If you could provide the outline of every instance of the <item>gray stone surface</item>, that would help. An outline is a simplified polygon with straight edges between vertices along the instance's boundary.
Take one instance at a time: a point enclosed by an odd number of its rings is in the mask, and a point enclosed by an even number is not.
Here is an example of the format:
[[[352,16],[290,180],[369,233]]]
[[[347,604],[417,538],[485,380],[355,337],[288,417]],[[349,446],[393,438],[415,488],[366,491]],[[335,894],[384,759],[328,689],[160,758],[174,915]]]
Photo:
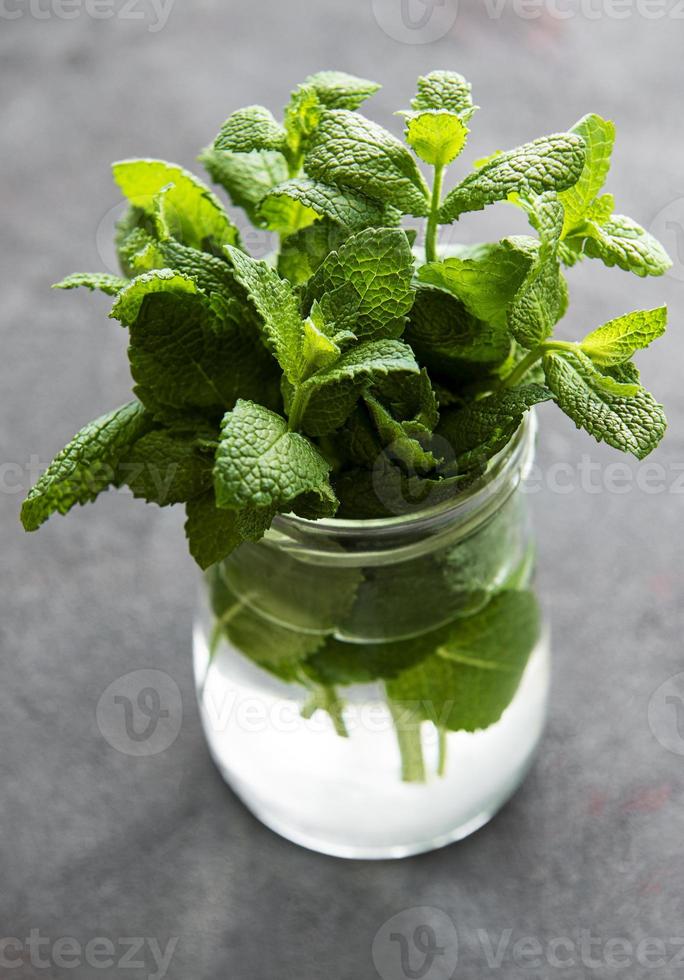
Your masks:
[[[646,492],[647,465],[627,464],[628,491],[614,493],[616,455],[579,433],[552,407],[541,412],[542,489],[533,498],[540,541],[540,585],[554,623],[555,670],[550,724],[534,769],[521,791],[490,825],[463,843],[417,859],[377,864],[342,862],[297,849],[258,825],[224,786],[205,752],[191,689],[190,628],[197,574],[185,552],[181,512],[159,511],[117,493],[25,537],[16,516],[30,467],[47,461],[82,423],[126,399],[129,388],[124,332],[106,319],[107,302],[96,296],[50,293],[48,285],[70,271],[101,268],[111,257],[97,239],[107,234],[118,198],[109,178],[109,161],[131,155],[161,156],[189,165],[229,111],[250,101],[280,107],[290,87],[313,69],[335,66],[383,81],[372,114],[398,130],[392,111],[408,103],[417,74],[436,66],[455,68],[472,78],[482,110],[475,119],[467,159],[567,126],[589,109],[617,119],[620,134],[610,184],[623,210],[649,225],[668,207],[657,223],[672,250],[684,219],[682,19],[646,19],[637,5],[588,4],[569,18],[520,18],[511,5],[463,3],[452,25],[437,20],[438,38],[425,44],[426,34],[402,26],[399,1],[353,2],[176,2],[163,29],[143,0],[128,9],[148,19],[95,19],[85,11],[17,0],[0,13],[2,281],[1,464],[3,678],[0,686],[1,936],[26,938],[34,928],[50,941],[40,951],[51,965],[0,969],[4,977],[146,977],[156,973],[149,945],[144,967],[60,966],[58,937],[107,937],[118,945],[121,937],[178,938],[168,978],[369,978],[376,975],[371,953],[373,938],[385,921],[402,910],[429,905],[451,916],[460,937],[459,980],[613,977],[619,962],[629,978],[680,976],[673,961],[683,921],[684,757],[684,733],[676,729],[677,686],[648,713],[652,692],[682,669],[681,472],[683,456],[680,325],[684,253],[671,276],[646,282],[590,264],[572,273],[568,337],[623,311],[669,301],[673,332],[643,359],[645,378],[666,404],[672,427],[653,460],[661,469],[662,493]],[[132,758],[107,745],[95,722],[97,700],[110,682],[137,668],[164,669],[181,689],[184,713],[180,734],[168,750],[149,758]],[[520,229],[518,216],[503,207],[464,220],[458,230],[467,241]],[[544,949],[538,966],[515,963],[514,942],[532,936]],[[386,980],[407,977],[383,947],[375,952]],[[455,966],[445,952],[423,976],[447,980]],[[405,935],[422,922],[440,924],[435,913],[408,912]],[[488,965],[486,939],[495,947],[503,933],[503,966]],[[589,930],[595,944],[580,950],[580,931]],[[584,487],[575,466],[585,459]],[[671,964],[660,965],[659,942]]]

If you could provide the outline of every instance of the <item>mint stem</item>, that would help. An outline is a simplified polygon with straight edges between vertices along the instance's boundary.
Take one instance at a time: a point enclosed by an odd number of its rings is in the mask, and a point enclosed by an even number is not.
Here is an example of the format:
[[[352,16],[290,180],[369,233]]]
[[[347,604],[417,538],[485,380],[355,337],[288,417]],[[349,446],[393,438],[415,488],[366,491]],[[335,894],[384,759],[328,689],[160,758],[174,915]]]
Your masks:
[[[421,728],[421,720],[410,712],[407,706],[395,704],[390,700],[388,703],[394,722],[401,762],[401,779],[405,782],[426,782],[426,774],[423,754]]]
[[[543,342],[527,353],[510,374],[501,380],[501,387],[510,388],[518,384],[534,364],[549,350],[573,350],[577,349],[578,345],[571,342],[547,340]]]
[[[441,202],[441,196],[444,167],[442,164],[434,167],[434,176],[429,215],[427,224],[425,244],[425,254],[427,262],[435,261],[437,257],[436,251],[438,220],[438,213]]]
[[[438,776],[443,777],[446,771],[447,753],[447,733],[446,729],[442,727],[438,727],[438,759],[437,772]]]

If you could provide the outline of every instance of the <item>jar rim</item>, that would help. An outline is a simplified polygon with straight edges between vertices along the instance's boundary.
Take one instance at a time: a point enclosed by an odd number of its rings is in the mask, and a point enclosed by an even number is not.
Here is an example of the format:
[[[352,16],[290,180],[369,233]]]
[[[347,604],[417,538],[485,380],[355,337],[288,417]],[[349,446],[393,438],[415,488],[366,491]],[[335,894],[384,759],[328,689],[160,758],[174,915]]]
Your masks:
[[[443,524],[479,524],[489,516],[489,511],[497,509],[524,478],[531,463],[537,426],[536,414],[533,408],[526,415],[507,445],[490,459],[485,472],[466,489],[430,506],[406,513],[370,519],[327,518],[312,520],[294,514],[278,515],[273,522],[272,530],[286,537],[304,538],[312,544],[315,538],[345,540],[370,535],[374,538],[390,537],[396,533],[428,531],[435,534]]]

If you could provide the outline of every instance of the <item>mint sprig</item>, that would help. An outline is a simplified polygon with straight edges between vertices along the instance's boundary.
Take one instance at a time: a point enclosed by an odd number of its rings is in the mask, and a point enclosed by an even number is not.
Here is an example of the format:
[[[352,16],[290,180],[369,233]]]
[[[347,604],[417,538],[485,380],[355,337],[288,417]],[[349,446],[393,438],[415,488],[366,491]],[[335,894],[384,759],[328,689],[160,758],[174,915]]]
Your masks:
[[[112,314],[129,333],[128,353],[136,400],[85,427],[47,469],[24,503],[23,524],[32,531],[51,514],[91,500],[108,486],[127,483],[135,495],[160,505],[185,502],[190,551],[203,567],[219,561],[244,542],[259,540],[279,511],[308,517],[363,517],[406,512],[451,497],[473,484],[534,403],[553,399],[574,423],[613,446],[642,458],[657,445],[666,425],[661,406],[643,388],[630,358],[664,333],[665,308],[628,313],[590,331],[578,342],[556,336],[569,299],[563,268],[589,256],[640,275],[661,275],[670,263],[661,246],[633,220],[615,213],[612,196],[604,192],[615,135],[613,124],[589,114],[569,129],[490,156],[442,193],[449,168],[459,168],[475,112],[469,83],[456,73],[438,70],[420,78],[409,108],[402,111],[404,139],[356,111],[378,88],[376,83],[340,72],[313,73],[293,90],[281,115],[259,105],[233,111],[201,158],[211,177],[255,226],[279,235],[277,253],[262,261],[247,254],[231,212],[202,180],[175,164],[144,158],[115,163],[114,178],[130,205],[115,239],[123,275],[88,273],[67,277],[58,287],[97,289],[114,298]],[[533,232],[473,246],[455,246],[440,255],[439,226],[504,200],[526,211]],[[400,227],[404,215],[426,218],[425,256],[412,248],[414,233]],[[315,698],[336,702],[327,688]]]

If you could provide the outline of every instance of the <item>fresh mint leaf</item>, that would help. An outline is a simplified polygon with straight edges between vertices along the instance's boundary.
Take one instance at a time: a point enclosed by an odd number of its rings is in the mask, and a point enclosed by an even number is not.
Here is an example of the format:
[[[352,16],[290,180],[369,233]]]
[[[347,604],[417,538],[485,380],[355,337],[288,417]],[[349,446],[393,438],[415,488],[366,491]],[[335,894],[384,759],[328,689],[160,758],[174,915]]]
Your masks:
[[[369,643],[345,643],[333,637],[327,638],[324,644],[303,665],[305,672],[317,682],[337,686],[370,683],[375,680],[393,678],[434,652],[436,642],[441,634],[430,633],[411,639],[391,642]]]
[[[350,236],[338,250],[329,254],[307,286],[306,301],[321,300],[329,293],[331,315],[336,319],[340,316],[353,323],[353,331],[359,339],[396,338],[402,334],[413,299],[412,277],[413,273],[413,257],[405,232],[400,229],[371,228]]]
[[[289,236],[313,224],[318,219],[318,212],[302,203],[293,196],[279,193],[269,193],[259,205],[259,212],[264,227],[285,237]]]
[[[506,327],[508,310],[526,275],[531,263],[530,256],[509,239],[505,239],[498,243],[460,248],[459,255],[436,262],[428,263],[420,268],[418,274],[420,281],[446,290],[458,299],[471,315],[496,327]]]
[[[296,397],[296,407],[292,402],[291,393],[286,400],[291,421],[295,412],[302,431],[312,436],[322,436],[332,432],[346,421],[365,386],[385,376],[392,375],[418,375],[420,371],[410,347],[396,340],[385,339],[358,344],[345,353],[331,366],[315,373],[298,387]]]
[[[574,186],[560,193],[559,197],[565,212],[563,237],[584,220],[595,203],[608,175],[615,136],[615,125],[610,121],[602,118],[596,114],[588,114],[578,121],[570,131],[583,139],[586,149],[585,163],[580,177]],[[612,203],[608,214],[612,211]]]
[[[287,154],[290,166],[291,176],[299,171],[303,155],[319,123],[323,107],[316,90],[312,85],[305,83],[296,88],[291,94],[290,100],[285,109],[284,119],[287,136]]]
[[[461,408],[448,409],[443,412],[436,431],[452,448],[457,468],[461,472],[480,466],[506,446],[520,425],[524,414],[534,405],[550,399],[552,395],[546,387],[532,383],[508,390],[502,389],[470,403]]]
[[[349,235],[349,230],[326,218],[324,218],[288,237],[282,242],[278,260],[278,271],[281,276],[288,279],[294,286],[307,282],[322,263],[330,251],[336,250]]]
[[[439,222],[450,223],[465,212],[479,210],[492,203],[506,199],[511,194],[540,194],[546,191],[563,191],[576,183],[582,172],[585,156],[584,142],[580,136],[570,133],[560,133],[538,139],[513,150],[496,155],[467,177],[446,196],[439,211]]]
[[[255,403],[239,400],[233,409],[224,416],[214,470],[214,485],[218,507],[240,508],[246,506],[283,508],[302,493],[310,492],[326,494],[330,467],[318,449],[305,437],[289,430],[285,419]]]
[[[242,543],[243,538],[239,528],[239,512],[216,507],[213,489],[188,501],[186,505],[186,516],[185,531],[191,555],[202,569],[206,569],[225,558]]]
[[[603,366],[612,366],[629,360],[637,350],[645,348],[665,332],[667,320],[667,307],[659,307],[654,309],[635,311],[609,321],[587,335],[580,345],[583,352],[588,355],[595,364]]]
[[[220,152],[227,151],[235,153],[245,153],[264,150],[277,151],[284,148],[286,141],[285,129],[275,119],[268,109],[259,105],[253,105],[234,111],[223,124],[213,144],[213,150]]]
[[[94,501],[100,492],[117,481],[117,468],[122,458],[141,437],[153,427],[152,418],[138,401],[133,401],[91,422],[78,432],[71,442],[58,454],[30,491],[21,508],[21,520],[26,531],[34,531],[54,512],[65,514],[75,505]]]
[[[180,167],[160,160],[140,159],[119,161],[113,165],[114,179],[129,202],[148,215],[153,215],[155,199],[163,189],[167,188],[166,205],[173,213],[180,232],[181,241],[185,244],[204,250],[220,249],[226,244],[237,245],[239,237],[237,229],[214,194],[197,177]]]
[[[406,141],[414,150],[421,160],[430,165],[441,168],[452,162],[462,151],[466,143],[468,130],[457,113],[434,109],[406,113]]]
[[[534,217],[534,223],[540,234],[540,243],[535,260],[509,310],[508,323],[510,331],[516,341],[524,347],[532,349],[551,335],[567,304],[567,290],[561,275],[558,251],[564,220],[563,207],[553,193],[547,193],[533,200],[530,204]]]
[[[258,227],[263,227],[265,220],[259,213],[259,205],[272,188],[280,184],[288,178],[288,167],[283,153],[276,151],[255,151],[238,153],[207,148],[199,157],[214,182],[219,184],[225,189],[234,205],[243,208],[252,222]]]
[[[161,293],[178,295],[183,294],[197,295],[198,290],[194,279],[170,269],[154,269],[139,276],[127,284],[126,288],[118,295],[109,316],[120,321],[123,326],[132,326],[138,317],[143,303],[147,296]]]
[[[307,679],[301,670],[302,663],[325,643],[325,636],[288,628],[273,619],[263,617],[252,607],[249,595],[238,596],[224,582],[225,567],[220,566],[210,572],[210,585],[218,628],[234,648],[258,666],[288,683],[297,682],[305,684]]]
[[[407,147],[386,130],[362,116],[349,110],[337,109],[324,112],[305,159],[305,170],[310,177],[323,182],[349,187],[381,202],[399,208],[402,212],[419,216],[427,215],[429,194],[428,187]]]
[[[97,290],[114,297],[128,284],[128,280],[117,276],[103,273],[74,273],[55,284],[53,288],[66,289],[71,289],[79,287],[87,287],[90,291]]]
[[[380,84],[339,71],[321,71],[309,76],[305,79],[304,85],[314,89],[321,104],[330,109],[345,109],[352,110],[356,109],[367,99],[381,88]]]
[[[306,363],[303,352],[304,340],[304,328],[297,301],[291,286],[263,261],[257,261],[237,249],[228,248],[228,253],[238,280],[245,289],[261,318],[264,340],[276,357],[285,375],[292,384],[296,384],[302,380],[306,372]]]
[[[261,214],[272,224],[272,210],[276,199],[283,197],[299,203],[319,216],[327,217],[353,231],[375,225],[382,226],[396,221],[391,209],[358,192],[302,177],[298,177],[273,187],[261,203]]]
[[[175,433],[164,429],[156,429],[142,436],[120,462],[118,472],[135,496],[163,506],[188,501],[203,494],[211,488],[213,459],[211,455],[194,434]]]
[[[588,357],[580,352],[550,351],[544,355],[543,364],[548,385],[561,409],[573,420],[578,428],[583,428],[598,440],[642,459],[656,447],[665,432],[666,421],[662,408],[645,389],[640,388],[636,394],[625,396],[608,391],[604,378],[592,364]],[[618,384],[625,383],[618,379]]]
[[[506,326],[494,326],[474,317],[458,299],[441,289],[421,286],[416,292],[416,298],[409,315],[409,324],[405,333],[405,339],[412,347],[419,362],[436,375],[462,380],[487,372],[504,362],[509,355],[511,347],[511,339]]]
[[[423,162],[433,167],[444,167],[455,159],[464,148],[469,131],[456,113],[439,111],[439,109],[427,109],[422,112],[403,113],[406,117],[406,141]]]
[[[477,107],[472,104],[471,86],[462,76],[455,72],[439,70],[418,78],[417,83],[417,94],[411,102],[412,109],[416,111],[431,110],[444,110],[455,113],[465,121],[471,116]]]
[[[213,310],[210,299],[200,291],[193,280],[168,270],[158,270],[138,277],[118,296],[111,314],[130,327],[129,359],[139,398],[152,411],[161,417],[180,411],[222,413],[240,397],[255,396],[273,402],[273,375],[270,358],[262,356],[256,331],[243,318],[220,319]]]
[[[431,721],[442,729],[472,731],[487,728],[498,720],[513,698],[530,655],[538,639],[540,626],[538,605],[532,592],[510,590],[497,594],[480,613],[454,621],[452,628],[434,655],[429,656],[387,683],[388,697],[396,704],[411,704],[423,720]]]
[[[608,220],[600,224],[588,222],[586,228],[587,236],[584,240],[583,249],[587,256],[600,259],[609,267],[615,266],[641,277],[663,275],[671,266],[671,261],[664,249],[656,239],[630,218],[615,214]]]

